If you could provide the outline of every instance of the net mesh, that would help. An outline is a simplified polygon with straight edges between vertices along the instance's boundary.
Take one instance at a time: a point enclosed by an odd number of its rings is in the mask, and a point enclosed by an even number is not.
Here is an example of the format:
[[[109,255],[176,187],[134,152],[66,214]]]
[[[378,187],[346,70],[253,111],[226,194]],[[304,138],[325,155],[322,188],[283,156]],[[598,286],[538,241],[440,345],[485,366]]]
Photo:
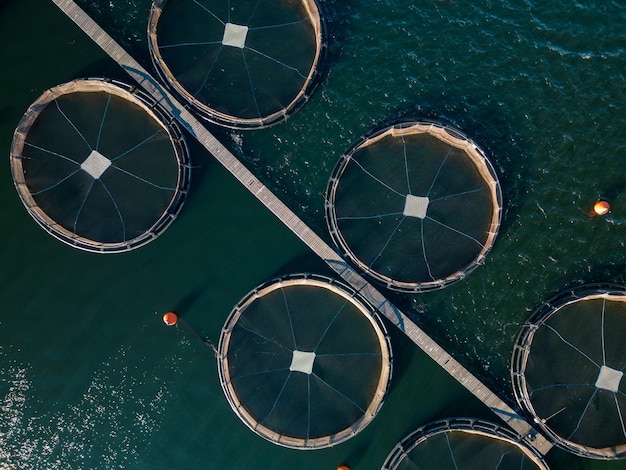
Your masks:
[[[514,469],[525,470],[538,469],[547,470],[548,468],[540,454],[530,446],[521,441],[511,432],[492,423],[473,419],[458,418],[458,419],[433,422],[419,429],[407,437],[393,449],[383,465],[382,470],[420,470],[445,469],[484,470]]]
[[[319,58],[323,50],[322,23],[314,0],[246,0],[235,3],[225,0],[167,0],[153,3],[149,24],[149,43],[152,59],[164,79],[209,120],[231,127],[263,127],[284,119],[305,102],[317,83]]]
[[[603,284],[581,287],[561,293],[540,308],[523,328],[516,343],[512,364],[513,383],[517,399],[525,410],[533,416],[535,421],[558,445],[581,455],[604,459],[626,457],[626,428],[624,423],[626,410],[626,385],[622,379],[626,364],[626,347],[623,340],[626,334],[626,291],[623,286]]]
[[[176,123],[165,124],[166,115],[148,97],[121,83],[99,80],[78,80],[47,90],[28,110],[15,131],[11,154],[11,166],[17,190],[28,211],[44,229],[60,240],[80,249],[99,252],[123,251],[140,246],[155,238],[168,226],[182,206],[189,181],[187,148]]]
[[[307,275],[280,279],[259,287],[245,298],[232,312],[223,330],[219,346],[219,369],[222,386],[233,409],[251,429],[267,439],[281,445],[296,448],[316,448],[329,446],[343,441],[357,433],[371,421],[382,404],[391,374],[390,346],[384,327],[372,309],[366,307],[356,295],[345,286],[326,278]]]
[[[433,123],[405,122],[375,132],[365,137],[342,156],[332,175],[326,195],[326,217],[332,238],[350,260],[375,279],[396,290],[415,292],[439,288],[464,277],[484,260],[495,239],[500,222],[501,196],[499,185],[492,167],[478,147],[457,131]]]

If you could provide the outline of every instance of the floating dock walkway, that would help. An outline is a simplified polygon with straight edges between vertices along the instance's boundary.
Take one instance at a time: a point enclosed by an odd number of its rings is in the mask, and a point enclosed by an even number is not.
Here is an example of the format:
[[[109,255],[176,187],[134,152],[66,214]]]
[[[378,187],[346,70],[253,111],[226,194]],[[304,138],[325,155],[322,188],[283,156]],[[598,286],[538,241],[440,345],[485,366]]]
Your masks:
[[[72,0],[51,0],[151,95],[163,106],[228,170],[255,196],[308,246],[330,266],[334,271],[372,303],[377,309],[412,340],[419,347],[461,384],[479,399],[516,432],[520,438],[544,455],[552,448],[552,444],[540,434],[525,420],[449,354],[351,267],[337,253],[266,187],[178,101]]]

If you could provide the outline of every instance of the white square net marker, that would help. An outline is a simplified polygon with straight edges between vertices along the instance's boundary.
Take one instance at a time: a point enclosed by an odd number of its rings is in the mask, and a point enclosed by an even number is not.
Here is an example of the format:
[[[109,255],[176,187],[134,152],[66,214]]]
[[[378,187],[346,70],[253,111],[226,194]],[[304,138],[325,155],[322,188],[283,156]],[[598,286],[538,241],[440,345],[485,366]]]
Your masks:
[[[426,216],[427,210],[429,202],[429,197],[424,197],[416,196],[408,194],[406,197],[404,210],[402,215],[424,219]]]
[[[290,371],[298,371],[310,375],[312,372],[314,361],[316,356],[314,352],[305,352],[294,350],[290,367]]]
[[[222,42],[223,45],[231,46],[240,48],[244,48],[248,29],[249,27],[230,23],[226,23],[223,37]]]
[[[111,161],[95,150],[92,151],[87,158],[81,165],[81,169],[85,171],[89,174],[95,179],[99,179],[101,175],[105,172],[107,168],[111,165]]]
[[[613,392],[617,392],[619,387],[620,382],[623,375],[621,371],[616,370],[603,365],[600,370],[600,372],[595,384],[596,388],[607,390]]]

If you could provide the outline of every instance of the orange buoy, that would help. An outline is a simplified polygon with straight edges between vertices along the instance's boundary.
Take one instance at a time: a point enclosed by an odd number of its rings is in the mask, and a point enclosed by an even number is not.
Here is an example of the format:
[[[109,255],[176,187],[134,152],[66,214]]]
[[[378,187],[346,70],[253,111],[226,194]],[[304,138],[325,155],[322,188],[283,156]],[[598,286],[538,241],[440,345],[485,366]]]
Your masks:
[[[163,316],[163,321],[166,325],[171,326],[175,325],[177,323],[178,319],[178,315],[175,313],[170,311],[170,312],[165,313]]]
[[[607,214],[610,210],[610,205],[608,201],[603,200],[599,200],[594,204],[593,209],[595,215],[603,215]]]
[[[346,465],[340,465],[337,470],[350,470],[350,468]]]

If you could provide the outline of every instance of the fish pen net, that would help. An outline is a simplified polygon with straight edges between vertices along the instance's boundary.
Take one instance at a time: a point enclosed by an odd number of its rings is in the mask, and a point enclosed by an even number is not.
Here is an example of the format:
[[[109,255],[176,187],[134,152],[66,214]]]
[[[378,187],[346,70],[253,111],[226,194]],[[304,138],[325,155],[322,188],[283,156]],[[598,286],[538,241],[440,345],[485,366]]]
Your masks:
[[[284,120],[306,101],[318,83],[320,59],[325,49],[323,37],[323,25],[315,0],[245,0],[237,2],[226,0],[161,0],[153,2],[148,27],[149,47],[152,60],[162,79],[207,119],[218,124],[235,128],[260,128]]]
[[[335,445],[357,434],[375,417],[385,398],[392,373],[391,348],[386,330],[372,307],[351,288],[330,278],[312,275],[293,275],[265,283],[248,294],[232,311],[221,333],[218,349],[219,374],[222,387],[233,410],[251,430],[275,444],[296,449],[314,449]]]
[[[111,80],[83,79],[66,83],[45,91],[27,110],[14,133],[10,161],[15,187],[28,212],[42,228],[61,241],[81,250],[103,253],[127,251],[143,245],[159,236],[177,216],[185,200],[190,178],[187,146],[180,130],[163,109],[148,96],[125,84]]]
[[[501,220],[502,195],[495,171],[481,149],[457,130],[434,123],[412,121],[399,123],[375,131],[361,139],[343,155],[333,171],[326,194],[326,219],[332,239],[349,260],[374,279],[393,290],[408,292],[420,292],[441,288],[464,277],[483,261],[494,243]]]
[[[530,470],[548,470],[548,466],[539,452],[510,431],[490,422],[468,418],[453,419],[437,421],[423,426],[408,436],[393,449],[382,466],[382,470],[459,470],[494,470],[507,469]]]
[[[600,459],[626,458],[626,382],[622,380],[626,364],[626,290],[623,285],[609,284],[595,284],[582,286],[559,293],[534,312],[519,334],[512,357],[512,380],[517,401],[551,440],[560,447],[582,456]]]

